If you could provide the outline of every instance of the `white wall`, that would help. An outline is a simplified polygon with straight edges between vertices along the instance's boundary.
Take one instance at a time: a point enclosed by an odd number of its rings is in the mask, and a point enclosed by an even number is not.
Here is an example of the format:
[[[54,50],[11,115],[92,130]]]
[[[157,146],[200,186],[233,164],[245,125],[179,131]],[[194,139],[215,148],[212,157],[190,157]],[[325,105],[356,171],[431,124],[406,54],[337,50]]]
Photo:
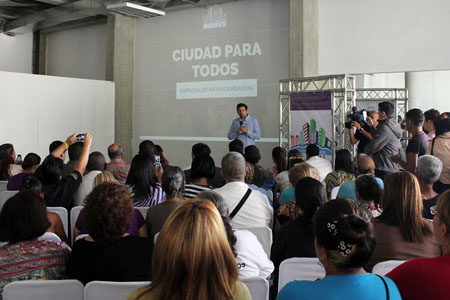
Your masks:
[[[431,1],[415,0],[319,0],[319,73],[324,74],[393,72],[431,70],[441,70],[450,69],[450,56],[448,52],[450,48],[450,19],[448,15],[450,8],[450,0],[435,0]]]
[[[57,76],[105,80],[106,78],[106,59],[107,29],[105,24],[86,26],[73,29],[60,31],[48,34],[47,47],[47,74]]]
[[[380,73],[376,74],[370,73],[372,74],[358,74],[355,76],[356,84],[356,88],[405,88],[405,73]]]
[[[450,71],[440,71],[438,72],[408,72],[406,76],[406,81],[409,94],[409,108],[419,108],[425,111],[431,108],[434,108],[442,112],[450,111]]]
[[[17,154],[25,155],[30,152],[35,152],[43,158],[48,154],[48,145],[55,140],[64,140],[70,135],[76,132],[81,133],[90,132],[94,138],[91,151],[100,151],[106,156],[108,147],[114,140],[114,83],[105,81],[89,80],[4,72],[0,72],[0,96],[2,107],[0,115],[0,144],[8,142],[14,145]]]
[[[32,54],[33,38],[33,34],[34,33],[30,32],[25,34],[18,34],[13,37],[7,36],[3,34],[0,34],[0,71],[16,72],[25,73],[32,73]]]

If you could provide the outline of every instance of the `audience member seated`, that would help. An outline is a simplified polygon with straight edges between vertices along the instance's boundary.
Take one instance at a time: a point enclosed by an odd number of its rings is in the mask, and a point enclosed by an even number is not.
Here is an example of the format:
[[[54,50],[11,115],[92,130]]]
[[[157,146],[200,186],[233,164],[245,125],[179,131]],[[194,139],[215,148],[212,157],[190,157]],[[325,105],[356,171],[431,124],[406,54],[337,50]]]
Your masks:
[[[424,131],[426,132],[430,140],[434,139],[436,135],[435,130],[436,129],[435,124],[436,120],[438,120],[440,115],[439,111],[435,109],[430,109],[424,112],[424,116],[425,120],[423,126]]]
[[[16,154],[14,148],[12,144],[2,144],[0,147],[0,180],[5,181],[9,180],[12,176],[16,175],[23,171],[21,167],[19,167],[21,166],[16,164]]]
[[[253,184],[254,176],[254,166],[250,163],[246,161],[246,169],[245,182],[252,190],[256,190],[260,192],[266,196],[268,200],[270,205],[273,207],[273,194],[267,190],[264,189]]]
[[[294,167],[289,170],[289,179],[292,186],[286,189],[281,195],[280,207],[278,211],[278,220],[282,225],[285,220],[287,216],[287,220],[292,220],[297,218],[296,209],[295,196],[295,192],[294,188],[299,180],[306,177],[310,177],[320,181],[319,171],[315,168],[307,163],[303,162],[294,166]]]
[[[69,159],[68,163],[64,165],[64,170],[63,168],[62,176],[63,178],[68,176],[73,173],[73,172],[77,167],[79,163],[80,158],[82,154],[84,143],[76,140],[73,144],[67,144],[69,145],[68,149],[64,149],[68,152]]]
[[[438,180],[443,167],[442,163],[437,157],[430,155],[423,155],[418,159],[418,163],[416,172],[417,178],[419,182],[422,198],[423,206],[423,217],[427,219],[433,219],[435,215],[436,211],[436,203],[439,196],[440,195],[433,190],[433,184]]]
[[[424,116],[423,112],[419,109],[415,108],[408,111],[405,116],[406,122],[406,128],[408,132],[412,137],[409,141],[406,150],[406,161],[402,160],[399,155],[395,155],[391,157],[391,159],[401,165],[403,169],[413,173],[415,173],[417,165],[417,161],[419,157],[426,154],[428,144],[429,140],[429,136],[423,131]]]
[[[448,299],[448,289],[450,285],[450,191],[447,191],[440,196],[437,205],[437,212],[434,218],[433,224],[435,237],[443,249],[443,255],[435,258],[417,258],[407,261],[390,272],[386,276],[392,279],[396,284],[403,299],[409,300],[436,299]]]
[[[124,156],[122,146],[117,143],[113,143],[108,148],[108,155],[111,161],[106,165],[106,170],[113,174],[114,178],[121,184],[125,184],[126,179],[129,173],[130,165],[124,162],[123,157]]]
[[[198,198],[211,201],[215,205],[222,217],[227,235],[228,240],[237,264],[239,274],[239,278],[254,277],[269,278],[274,269],[274,265],[269,259],[262,246],[254,234],[247,230],[243,230],[233,229],[228,217],[226,217],[226,209],[224,209],[224,201],[222,197],[213,191],[204,191],[198,195]]]
[[[76,168],[69,176],[62,178],[64,163],[59,157],[69,146],[76,142],[76,134],[69,136],[66,141],[57,148],[48,156],[44,160],[42,164],[38,169],[35,175],[43,185],[44,197],[48,206],[52,207],[57,206],[65,207],[69,212],[74,204],[74,196],[78,188],[82,181],[82,174],[84,174],[88,159],[89,152],[92,140],[92,136],[88,133],[87,133],[84,140],[82,152]]]
[[[272,160],[275,165],[272,167],[268,169],[275,176],[276,176],[280,173],[287,170],[287,154],[286,149],[285,149],[281,147],[274,147],[272,151]]]
[[[369,218],[373,218],[378,217],[381,213],[379,207],[382,191],[378,183],[373,175],[361,175],[355,180],[355,184],[356,196],[359,202],[360,207],[364,209],[369,217]]]
[[[53,141],[49,146],[49,154],[50,154],[62,144],[64,143],[64,142],[57,140],[55,141]],[[59,157],[64,163],[66,159],[66,156],[67,150],[66,150],[62,152]]]
[[[151,251],[149,239],[132,235],[126,232],[129,227],[133,212],[132,202],[128,188],[116,183],[102,183],[94,188],[86,199],[85,214],[85,221],[89,236],[75,242],[67,267],[68,278],[80,280],[84,285],[93,280],[114,281],[144,281],[149,280],[149,271]]]
[[[69,244],[69,242],[66,234],[64,228],[62,221],[60,217],[57,213],[47,211],[47,218],[50,223],[50,227],[47,228],[46,232],[52,232],[59,236],[62,241]],[[21,192],[26,190],[31,191],[39,195],[42,200],[44,199],[44,194],[42,190],[42,185],[38,179],[34,177],[29,176],[29,177],[24,178],[20,187]]]
[[[361,154],[358,159],[357,164],[357,168],[358,168],[357,172],[358,176],[366,175],[370,175],[375,176],[375,164],[373,160],[369,155]],[[337,197],[339,198],[350,199],[355,201],[359,201],[358,200],[356,195],[355,182],[353,179],[353,181],[345,182],[340,186]],[[374,177],[382,191],[384,188],[384,182],[379,177]]]
[[[315,246],[315,251],[320,262],[324,267],[326,275],[323,279],[316,281],[294,281],[287,284],[278,295],[277,300],[294,299],[361,299],[370,300],[389,299],[393,300],[401,299],[400,293],[392,280],[386,277],[382,277],[365,272],[363,267],[369,260],[375,247],[375,237],[370,230],[370,221],[365,213],[358,209],[355,202],[344,199],[336,199],[325,204],[319,209],[314,218]]]
[[[155,145],[152,141],[148,140],[143,140],[139,145],[139,150],[138,154],[140,154],[147,155],[149,159],[153,162],[154,162],[155,150]]]
[[[96,176],[102,173],[106,165],[105,158],[102,153],[98,152],[92,152],[89,157],[86,169],[87,169],[87,173],[83,176],[83,180],[75,194],[74,201],[74,205],[77,206],[84,205],[84,201],[87,195],[92,191],[93,187],[93,183]]]
[[[7,186],[7,190],[19,190],[21,184],[23,179],[24,178],[28,176],[32,176],[36,170],[39,166],[41,161],[41,159],[38,154],[32,153],[28,153],[25,157],[22,163],[22,166],[23,172],[13,176],[9,179]]]
[[[169,164],[169,162],[166,158],[164,151],[160,145],[155,145],[155,155],[160,156],[160,163],[165,171],[166,166],[170,165]]]
[[[436,136],[433,140],[429,142],[427,153],[435,156],[440,159],[443,164],[443,168],[440,176],[438,181],[435,182],[433,186],[434,190],[438,193],[443,193],[445,190],[450,189],[450,119],[441,119],[436,122]]]
[[[324,182],[325,178],[328,174],[329,173],[333,171],[333,169],[331,163],[326,159],[319,156],[319,150],[318,146],[314,144],[311,144],[307,146],[306,151],[306,162],[317,169],[319,171],[320,177],[320,182]]]
[[[313,218],[319,208],[327,201],[326,190],[322,183],[313,178],[306,177],[301,179],[296,183],[295,194],[295,204],[296,218],[284,223],[279,230],[275,232],[275,236],[271,252],[271,260],[275,263],[274,283],[270,293],[275,296],[278,289],[278,278],[279,266],[283,260],[294,257],[316,257],[314,246]]]
[[[133,235],[144,237],[148,237],[148,233],[145,224],[145,220],[141,213],[138,209],[134,208],[134,214],[131,220],[130,225],[127,231],[128,234]],[[82,209],[76,221],[74,230],[73,231],[73,235],[74,241],[81,234],[89,234],[88,230],[86,226],[84,213],[84,209]],[[105,171],[95,176],[93,183],[93,189],[97,186],[102,183],[108,182],[117,184],[116,180],[110,172]]]
[[[275,192],[282,192],[289,187],[292,186],[289,181],[288,172],[294,165],[299,163],[304,162],[302,152],[297,149],[291,149],[288,153],[288,166],[287,164],[288,169],[278,174],[275,179],[276,181],[276,187]]]
[[[191,181],[185,186],[183,195],[185,199],[195,198],[198,193],[205,190],[210,190],[213,188],[208,185],[208,181],[213,180],[215,173],[215,165],[214,161],[210,156],[202,155],[203,156],[198,156],[193,159],[191,167],[190,172]]]
[[[228,146],[229,148],[229,152],[237,152],[243,155],[244,155],[244,146],[242,141],[237,139],[235,139],[230,142]]]
[[[257,186],[263,188],[267,190],[272,190],[275,184],[274,175],[270,171],[265,169],[261,166],[259,164],[261,157],[259,149],[254,145],[250,145],[245,148],[245,152],[244,156],[246,161],[252,164],[254,168],[253,183]]]
[[[207,145],[203,143],[197,143],[192,146],[192,150],[191,154],[192,160],[200,156],[209,156],[211,155],[211,151],[208,145]],[[225,183],[223,176],[221,174],[221,169],[217,167],[215,167],[214,179],[208,181],[208,186],[210,186],[214,188],[218,188],[223,186]],[[185,181],[189,183],[190,182],[192,182],[190,170],[191,167],[186,168],[188,169],[184,169],[185,177]]]
[[[162,176],[162,189],[166,195],[166,201],[152,207],[147,211],[146,222],[146,227],[149,234],[150,242],[154,243],[154,236],[159,232],[169,216],[182,202],[184,200],[182,196],[184,184],[184,173],[179,167],[167,166]]]
[[[22,191],[10,198],[3,207],[0,214],[0,241],[9,243],[0,248],[0,294],[6,284],[16,281],[27,280],[47,279],[51,280],[58,279],[63,279],[65,275],[67,257],[70,251],[69,247],[63,242],[50,241],[45,240],[41,237],[51,225],[47,218],[47,209],[44,200],[40,198],[37,194],[31,191]]]
[[[166,196],[161,187],[161,178],[163,171],[162,167],[154,164],[147,154],[138,154],[133,158],[127,179],[126,180],[126,185],[130,187],[132,191],[132,197],[135,207],[150,207],[158,204],[164,201]]]
[[[273,210],[267,200],[266,196],[255,190],[250,189],[245,182],[245,160],[243,156],[236,152],[230,152],[224,156],[221,163],[222,167],[222,173],[226,183],[222,188],[215,189],[214,191],[221,195],[225,200],[225,204],[229,212],[231,222],[235,228],[270,227],[272,219]],[[238,205],[247,194],[247,199],[242,206]]]
[[[389,175],[386,179],[386,184],[381,203],[382,205],[382,214],[373,220],[374,232],[377,238],[377,245],[370,261],[366,267],[367,270],[372,270],[373,266],[380,262],[390,260],[407,260],[416,257],[436,257],[440,255],[440,249],[436,240],[433,235],[432,223],[422,217],[423,206],[420,192],[419,183],[414,175],[406,171],[402,171]]]
[[[184,202],[169,216],[158,237],[153,256],[152,281],[148,287],[138,288],[128,296],[127,300],[172,299],[210,299],[223,300],[227,299],[244,300],[252,299],[246,285],[238,281],[238,272],[220,214],[211,202],[207,200],[192,199]]]
[[[338,187],[345,182],[351,181],[355,179],[354,173],[352,165],[352,158],[350,152],[346,149],[342,149],[337,151],[336,150],[335,161],[335,170],[331,172],[326,176],[324,181],[326,188],[328,199],[331,199],[331,192],[334,187]]]

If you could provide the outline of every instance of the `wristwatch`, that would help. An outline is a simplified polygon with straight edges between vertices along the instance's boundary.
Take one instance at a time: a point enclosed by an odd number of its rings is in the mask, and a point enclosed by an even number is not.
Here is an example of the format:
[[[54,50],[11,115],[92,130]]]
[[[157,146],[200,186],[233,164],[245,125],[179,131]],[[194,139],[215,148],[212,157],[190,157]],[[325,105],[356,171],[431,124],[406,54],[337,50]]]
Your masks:
[[[365,130],[361,127],[359,130],[360,133],[361,131],[361,133]]]

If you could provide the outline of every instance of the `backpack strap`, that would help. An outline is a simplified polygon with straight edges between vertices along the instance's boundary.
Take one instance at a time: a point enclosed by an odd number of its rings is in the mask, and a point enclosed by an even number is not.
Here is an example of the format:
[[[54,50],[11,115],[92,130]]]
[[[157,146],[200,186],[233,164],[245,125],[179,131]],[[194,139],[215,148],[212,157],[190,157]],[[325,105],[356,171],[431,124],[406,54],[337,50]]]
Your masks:
[[[235,216],[244,204],[248,198],[252,191],[249,187],[246,193],[245,193],[243,197],[235,208],[230,214],[229,216],[230,220]]]
[[[386,282],[383,277],[376,274],[374,275],[378,276],[381,279],[384,285],[386,293],[386,299],[389,300],[390,300],[390,295],[388,287]]]

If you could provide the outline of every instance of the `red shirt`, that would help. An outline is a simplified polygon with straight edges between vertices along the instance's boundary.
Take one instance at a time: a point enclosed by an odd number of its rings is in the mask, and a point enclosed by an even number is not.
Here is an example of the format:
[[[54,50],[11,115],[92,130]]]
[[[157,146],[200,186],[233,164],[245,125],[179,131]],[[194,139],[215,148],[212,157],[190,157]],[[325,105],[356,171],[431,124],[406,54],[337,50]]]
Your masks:
[[[450,255],[445,255],[434,258],[419,258],[413,259],[402,264],[387,274],[385,275],[394,281],[398,288],[403,299],[450,299]]]

